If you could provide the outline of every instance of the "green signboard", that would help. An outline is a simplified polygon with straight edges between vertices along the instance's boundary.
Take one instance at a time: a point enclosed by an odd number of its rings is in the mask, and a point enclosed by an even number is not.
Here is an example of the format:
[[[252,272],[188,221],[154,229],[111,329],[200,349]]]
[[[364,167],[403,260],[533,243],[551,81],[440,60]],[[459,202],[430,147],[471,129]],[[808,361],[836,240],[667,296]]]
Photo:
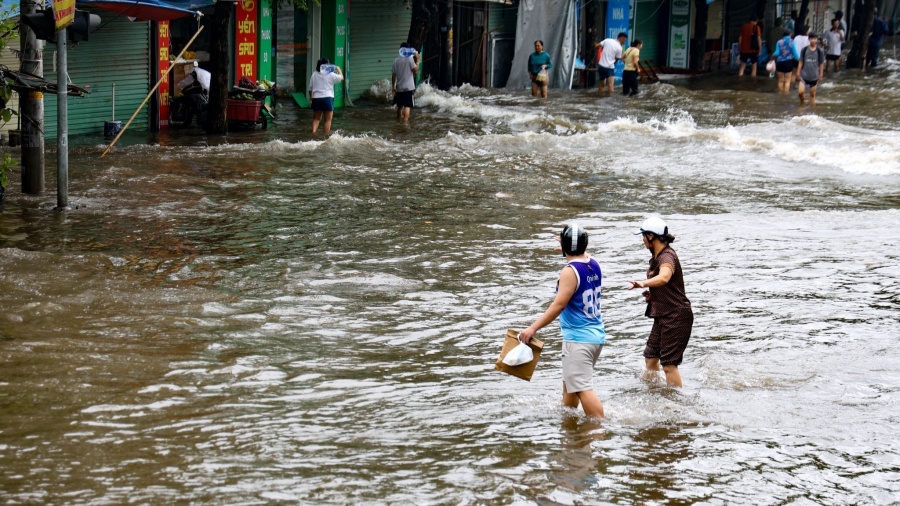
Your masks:
[[[690,14],[690,0],[671,0],[669,55],[668,60],[669,66],[677,68],[687,68],[689,63]]]
[[[334,0],[330,2],[322,0],[322,38],[321,42],[322,54],[343,70],[346,74],[347,68],[346,64],[347,58],[346,52],[347,44],[347,0]],[[345,82],[335,84],[335,95],[334,104],[336,108],[344,106]]]
[[[259,67],[258,72],[259,80],[263,80],[276,81],[273,74],[274,64],[274,57],[272,44],[273,36],[273,32],[274,0],[262,0],[259,12],[259,39],[258,46],[259,56],[258,63]],[[271,102],[270,98],[266,101]]]

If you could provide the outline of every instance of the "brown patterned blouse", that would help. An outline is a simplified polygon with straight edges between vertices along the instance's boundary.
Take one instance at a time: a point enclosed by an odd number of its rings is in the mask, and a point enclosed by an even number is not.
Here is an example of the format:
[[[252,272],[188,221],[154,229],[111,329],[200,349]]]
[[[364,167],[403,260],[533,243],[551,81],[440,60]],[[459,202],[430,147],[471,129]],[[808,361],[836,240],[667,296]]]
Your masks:
[[[683,275],[681,266],[675,250],[668,245],[655,257],[650,259],[647,280],[660,274],[660,267],[664,264],[668,264],[673,268],[673,273],[668,283],[660,287],[650,287],[650,307],[649,316],[654,317],[664,316],[677,311],[691,308],[690,302],[685,294]]]

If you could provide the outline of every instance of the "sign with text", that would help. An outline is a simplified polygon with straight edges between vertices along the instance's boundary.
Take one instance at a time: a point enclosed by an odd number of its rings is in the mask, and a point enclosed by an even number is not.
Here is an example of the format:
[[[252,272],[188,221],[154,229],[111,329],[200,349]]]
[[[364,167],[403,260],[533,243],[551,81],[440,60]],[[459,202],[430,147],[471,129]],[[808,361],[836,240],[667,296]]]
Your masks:
[[[55,21],[55,29],[57,32],[69,26],[74,22],[75,8],[75,0],[53,0],[52,4]]]
[[[619,33],[630,33],[629,29],[631,12],[630,5],[630,0],[609,0],[607,4],[607,15],[606,38],[616,39]],[[624,64],[617,62],[615,69],[615,78],[614,82],[617,84],[621,81]]]
[[[670,21],[670,30],[669,53],[668,62],[669,66],[677,68],[687,68],[689,63],[690,14],[690,0],[671,0]]]
[[[606,38],[610,38],[615,39],[620,32],[629,33],[630,21],[630,0],[609,0],[607,4],[607,21]]]
[[[170,50],[171,38],[169,21],[159,21],[157,24],[157,47],[159,48],[158,57],[158,68],[159,74],[158,79],[162,79],[157,91],[158,95],[159,111],[159,128],[168,128],[170,125],[169,121],[170,111],[170,74],[168,71],[170,64]]]
[[[235,74],[236,84],[244,76],[255,82],[259,79],[257,71],[258,65],[258,0],[240,0],[237,4],[236,10],[235,45],[236,43],[235,54],[236,70]]]

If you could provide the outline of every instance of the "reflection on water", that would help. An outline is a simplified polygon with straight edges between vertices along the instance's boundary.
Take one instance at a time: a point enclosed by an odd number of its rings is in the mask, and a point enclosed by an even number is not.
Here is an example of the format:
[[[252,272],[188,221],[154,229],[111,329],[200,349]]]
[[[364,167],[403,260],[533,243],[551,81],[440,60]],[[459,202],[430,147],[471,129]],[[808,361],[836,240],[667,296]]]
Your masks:
[[[639,99],[596,98],[590,90],[552,91],[549,101],[533,100],[526,92],[462,88],[446,93],[423,87],[410,125],[399,125],[380,100],[337,112],[331,139],[310,136],[307,115],[282,104],[274,129],[210,138],[196,132],[167,132],[151,138],[134,133],[106,159],[99,140],[84,139],[70,151],[70,211],[56,212],[51,166],[45,196],[20,195],[16,180],[0,219],[0,491],[16,503],[331,503],[424,504],[780,503],[805,500],[828,504],[896,502],[899,450],[894,433],[900,381],[896,368],[900,274],[892,224],[900,217],[900,99],[896,87],[900,65],[893,60],[866,76],[847,72],[824,84],[815,110],[800,108],[769,81],[710,76],[685,83],[645,86]],[[589,229],[591,250],[605,270],[604,316],[610,334],[594,376],[608,418],[598,424],[560,405],[559,332],[554,325],[541,333],[548,346],[534,379],[527,384],[492,369],[506,328],[528,324],[549,302],[561,263],[553,239],[561,223],[575,218]],[[652,211],[665,216],[675,234],[697,320],[682,372],[686,387],[678,391],[641,382],[642,346],[650,327],[638,295],[624,289],[626,280],[646,271],[647,254],[631,232]]]

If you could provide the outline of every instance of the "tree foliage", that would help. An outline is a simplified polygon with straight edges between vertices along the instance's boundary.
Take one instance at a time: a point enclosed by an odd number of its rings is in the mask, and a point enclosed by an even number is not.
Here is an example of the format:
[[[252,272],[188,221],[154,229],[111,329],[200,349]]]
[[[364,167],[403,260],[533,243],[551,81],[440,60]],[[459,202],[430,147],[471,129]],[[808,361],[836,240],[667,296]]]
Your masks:
[[[5,51],[11,40],[18,39],[17,23],[12,18],[18,14],[16,7],[0,13],[0,47],[0,52]],[[13,91],[5,80],[0,80],[0,120],[4,123],[8,123],[17,112],[7,106],[12,96]],[[0,160],[0,187],[5,188],[8,184],[8,177],[7,172],[15,165],[9,154],[6,152]]]

